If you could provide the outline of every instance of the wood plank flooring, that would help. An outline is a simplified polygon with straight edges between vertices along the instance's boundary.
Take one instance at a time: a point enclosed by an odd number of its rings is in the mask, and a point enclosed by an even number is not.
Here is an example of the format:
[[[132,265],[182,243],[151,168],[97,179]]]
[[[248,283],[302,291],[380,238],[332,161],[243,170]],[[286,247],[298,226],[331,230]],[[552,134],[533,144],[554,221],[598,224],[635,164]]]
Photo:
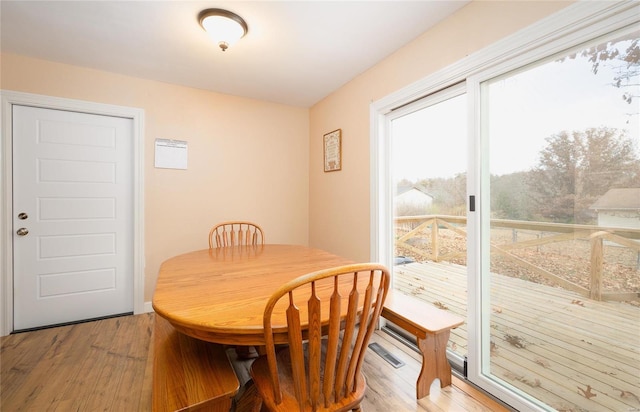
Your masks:
[[[0,338],[0,411],[151,411],[152,343],[153,313],[115,318],[12,335]],[[420,400],[415,400],[415,385],[420,365],[417,354],[381,331],[372,338],[406,364],[397,370],[372,351],[368,353],[364,368],[369,387],[363,405],[364,412],[449,412],[468,411],[489,412],[506,410],[459,379],[454,378],[454,385],[440,390],[437,380],[432,387],[431,395]]]
[[[1,338],[0,355],[0,411],[139,411],[150,410],[151,392],[152,358],[150,354],[153,319],[153,314],[122,317],[11,335]]]
[[[544,401],[558,410],[617,411],[640,410],[640,307],[626,303],[592,301],[567,290],[540,285],[520,279],[493,274],[491,278],[491,367],[494,375]],[[466,318],[467,291],[467,272],[466,267],[448,263],[423,262],[394,267],[395,288],[450,311]],[[449,347],[462,355],[467,352],[467,323],[452,331]]]

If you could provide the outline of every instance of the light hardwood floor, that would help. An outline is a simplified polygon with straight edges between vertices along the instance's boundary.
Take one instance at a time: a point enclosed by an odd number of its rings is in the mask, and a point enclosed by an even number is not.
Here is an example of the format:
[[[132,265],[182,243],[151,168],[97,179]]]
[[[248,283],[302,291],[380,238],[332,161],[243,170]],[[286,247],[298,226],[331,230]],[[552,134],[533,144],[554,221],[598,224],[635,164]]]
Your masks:
[[[151,411],[152,337],[154,313],[114,318],[11,335],[0,339],[0,411]],[[432,386],[431,395],[419,400],[415,400],[415,383],[420,367],[417,354],[381,331],[372,338],[406,364],[397,370],[372,351],[367,354],[364,370],[369,387],[362,406],[364,412],[506,411],[505,409],[455,377],[453,386],[441,390],[437,382]]]

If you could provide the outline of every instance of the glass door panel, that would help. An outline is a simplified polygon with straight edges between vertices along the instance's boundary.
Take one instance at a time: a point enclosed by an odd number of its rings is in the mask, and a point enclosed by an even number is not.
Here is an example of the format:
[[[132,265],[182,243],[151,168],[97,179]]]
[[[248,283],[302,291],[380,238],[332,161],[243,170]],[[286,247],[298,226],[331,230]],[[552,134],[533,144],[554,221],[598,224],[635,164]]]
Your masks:
[[[393,203],[394,217],[394,247],[393,286],[398,292],[413,296],[425,302],[466,318],[467,299],[466,234],[467,104],[463,84],[424,98],[419,102],[394,114],[391,124],[391,170],[394,192]],[[462,360],[467,353],[467,330],[466,324],[452,331],[448,349],[458,360],[453,365],[462,368]]]
[[[640,291],[640,99],[640,32],[632,31],[607,38],[483,83],[481,87],[483,141],[488,144],[489,172],[482,180],[489,186],[490,210],[483,210],[482,293],[482,375],[544,408],[569,411],[628,411],[640,408],[640,306],[637,299]]]

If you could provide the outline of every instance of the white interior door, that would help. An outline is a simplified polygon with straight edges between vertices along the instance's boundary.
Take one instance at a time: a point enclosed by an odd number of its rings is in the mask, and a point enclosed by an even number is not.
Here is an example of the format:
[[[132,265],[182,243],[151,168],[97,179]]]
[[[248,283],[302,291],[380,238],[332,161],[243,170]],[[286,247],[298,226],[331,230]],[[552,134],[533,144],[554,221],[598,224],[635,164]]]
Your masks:
[[[14,105],[13,110],[13,189],[14,331],[129,312],[133,312],[133,128],[132,119]]]

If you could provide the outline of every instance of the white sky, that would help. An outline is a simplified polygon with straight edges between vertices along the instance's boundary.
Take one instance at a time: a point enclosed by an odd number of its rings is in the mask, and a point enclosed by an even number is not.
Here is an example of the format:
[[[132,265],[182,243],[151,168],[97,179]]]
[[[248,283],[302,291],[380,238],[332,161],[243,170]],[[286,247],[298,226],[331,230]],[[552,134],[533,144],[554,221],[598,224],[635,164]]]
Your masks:
[[[494,82],[490,87],[490,173],[499,175],[528,170],[537,164],[538,153],[546,145],[545,138],[562,131],[584,130],[588,128],[604,126],[628,130],[628,136],[636,140],[636,149],[640,151],[640,98],[636,98],[631,105],[622,100],[623,93],[631,91],[632,87],[616,88],[611,85],[614,75],[609,67],[602,67],[596,76],[591,70],[592,66],[584,57],[559,63],[552,62]],[[393,165],[394,181],[404,178],[415,180],[422,178],[452,177],[467,170],[466,98],[462,96],[422,110],[393,121]],[[640,96],[640,86],[634,86],[634,96]]]

